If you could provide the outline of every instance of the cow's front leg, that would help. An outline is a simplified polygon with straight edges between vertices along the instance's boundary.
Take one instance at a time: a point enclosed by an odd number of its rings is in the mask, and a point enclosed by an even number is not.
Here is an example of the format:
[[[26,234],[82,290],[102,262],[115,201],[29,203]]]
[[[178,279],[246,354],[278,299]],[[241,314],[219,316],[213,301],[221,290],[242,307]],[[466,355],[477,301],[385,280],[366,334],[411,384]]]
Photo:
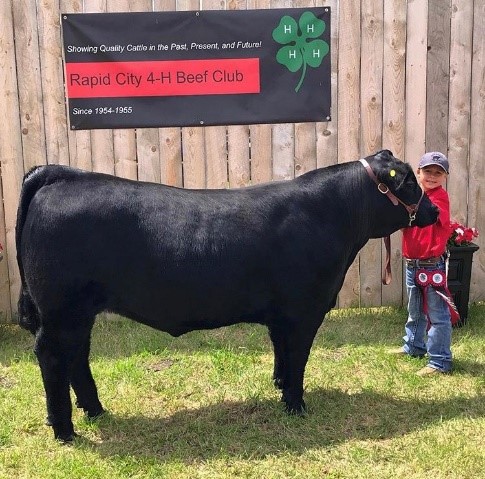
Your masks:
[[[306,411],[306,406],[303,397],[303,390],[304,374],[310,351],[316,333],[321,322],[312,324],[305,321],[287,330],[286,339],[286,353],[285,360],[287,365],[286,370],[285,382],[282,395],[282,399],[286,405],[286,409],[289,414],[303,415]],[[302,324],[306,325],[303,328]]]
[[[66,443],[72,441],[75,436],[72,420],[72,408],[69,390],[69,368],[72,361],[71,350],[66,349],[63,339],[64,335],[51,331],[47,334],[44,327],[41,327],[36,338],[35,351],[41,371],[46,397],[48,423],[53,427],[55,438]]]

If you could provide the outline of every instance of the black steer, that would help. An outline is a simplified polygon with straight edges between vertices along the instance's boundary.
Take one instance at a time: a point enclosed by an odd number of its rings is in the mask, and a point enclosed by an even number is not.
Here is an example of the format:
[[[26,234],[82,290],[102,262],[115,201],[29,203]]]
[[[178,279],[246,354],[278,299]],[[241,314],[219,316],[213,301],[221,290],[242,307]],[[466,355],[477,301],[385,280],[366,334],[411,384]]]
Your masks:
[[[92,418],[103,412],[89,365],[90,335],[96,315],[104,310],[114,312],[176,336],[198,329],[209,329],[244,322],[264,324],[268,327],[275,353],[274,380],[290,413],[304,412],[303,389],[304,371],[314,337],[326,313],[334,306],[347,270],[359,251],[370,238],[382,237],[408,225],[410,216],[403,205],[396,206],[381,193],[360,162],[350,162],[312,171],[293,180],[233,190],[191,190],[134,181],[54,165],[33,168],[24,178],[17,219],[16,240],[22,286],[19,301],[19,324],[36,335],[35,350],[41,370],[46,394],[48,417],[56,438],[68,442],[74,437],[70,385],[76,394],[77,404]],[[422,193],[410,166],[394,158],[390,151],[385,150],[366,159],[377,177],[404,203],[417,204]],[[437,210],[425,195],[414,220],[416,226],[425,226],[437,221]]]

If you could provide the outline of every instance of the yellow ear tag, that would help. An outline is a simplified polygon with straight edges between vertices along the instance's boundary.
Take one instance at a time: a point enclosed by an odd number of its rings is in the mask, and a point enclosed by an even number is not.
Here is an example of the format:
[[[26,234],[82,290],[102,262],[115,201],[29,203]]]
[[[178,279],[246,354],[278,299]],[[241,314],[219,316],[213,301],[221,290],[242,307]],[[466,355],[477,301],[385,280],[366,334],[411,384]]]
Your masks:
[[[396,173],[394,169],[393,169],[391,170],[390,171],[390,176],[393,177],[397,174]]]

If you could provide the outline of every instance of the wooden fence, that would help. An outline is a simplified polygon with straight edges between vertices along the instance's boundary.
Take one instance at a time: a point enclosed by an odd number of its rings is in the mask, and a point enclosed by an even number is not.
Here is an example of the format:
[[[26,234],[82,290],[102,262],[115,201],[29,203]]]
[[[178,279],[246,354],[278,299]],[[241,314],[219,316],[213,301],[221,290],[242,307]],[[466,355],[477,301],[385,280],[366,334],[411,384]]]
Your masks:
[[[0,111],[4,116],[0,137],[0,194],[0,242],[4,245],[6,260],[0,263],[0,314],[7,321],[16,310],[19,283],[14,236],[17,206],[23,173],[34,165],[57,163],[134,178],[193,188],[226,188],[290,178],[315,168],[357,159],[384,147],[414,166],[425,151],[438,150],[448,155],[452,165],[448,185],[454,218],[485,233],[485,163],[483,156],[485,149],[485,0],[176,0],[1,0],[0,8]],[[332,24],[332,121],[320,123],[116,130],[70,131],[66,118],[59,13],[223,9],[253,9],[320,6],[331,6]],[[339,306],[402,304],[404,297],[399,233],[393,235],[392,260],[394,279],[390,286],[381,286],[382,246],[380,240],[371,240],[350,269],[339,298]],[[471,300],[485,300],[485,250],[483,246],[474,257]]]

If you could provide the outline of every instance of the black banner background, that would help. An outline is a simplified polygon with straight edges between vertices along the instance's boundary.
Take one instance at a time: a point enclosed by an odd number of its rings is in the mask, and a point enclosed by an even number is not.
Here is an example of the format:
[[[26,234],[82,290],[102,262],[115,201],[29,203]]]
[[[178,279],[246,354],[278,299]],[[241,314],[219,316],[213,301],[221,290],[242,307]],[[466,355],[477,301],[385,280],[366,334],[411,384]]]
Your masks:
[[[125,62],[149,62],[187,60],[260,58],[260,92],[240,94],[197,94],[197,84],[194,85],[194,95],[170,96],[129,96],[78,98],[67,98],[71,129],[122,128],[270,123],[328,121],[330,117],[330,52],[326,54],[318,67],[307,67],[301,89],[294,91],[302,75],[302,71],[291,72],[276,60],[277,53],[284,46],[273,39],[272,34],[283,16],[290,15],[297,23],[303,12],[311,12],[319,19],[325,22],[325,30],[319,38],[330,45],[330,8],[221,11],[128,13],[61,14],[66,68],[78,63],[114,62],[122,67]],[[233,41],[248,45],[259,44],[257,48],[221,48],[223,44],[231,44]],[[218,43],[219,49],[190,49],[191,43],[206,44]],[[172,48],[172,44],[187,45],[187,50]],[[168,46],[168,50],[159,50],[159,44]],[[106,49],[115,51],[101,51],[102,46]],[[91,47],[91,51],[79,51]],[[127,51],[130,44],[133,51]],[[142,51],[136,50],[142,44]]]

